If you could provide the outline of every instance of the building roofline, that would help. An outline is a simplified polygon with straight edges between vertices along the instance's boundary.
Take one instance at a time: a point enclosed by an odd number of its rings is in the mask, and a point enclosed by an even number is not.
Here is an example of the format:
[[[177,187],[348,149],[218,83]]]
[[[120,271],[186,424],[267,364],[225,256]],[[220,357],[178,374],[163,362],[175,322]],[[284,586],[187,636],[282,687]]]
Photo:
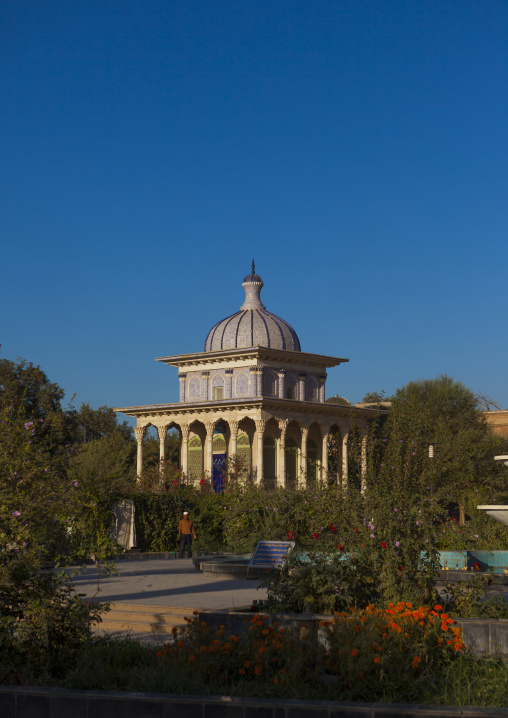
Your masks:
[[[388,412],[371,408],[360,408],[352,406],[343,406],[318,402],[302,402],[289,399],[258,397],[252,398],[219,400],[187,403],[187,402],[114,408],[114,411],[135,417],[146,415],[170,413],[181,414],[194,413],[198,410],[207,413],[212,411],[217,412],[230,409],[249,409],[256,408],[271,411],[281,410],[291,412],[300,412],[308,414],[317,414],[323,416],[331,416],[335,415],[346,416],[351,413],[366,418],[371,418]]]
[[[155,361],[162,362],[169,365],[177,367],[187,364],[217,363],[228,359],[236,359],[261,358],[267,360],[280,360],[287,363],[302,364],[315,364],[324,367],[332,367],[349,361],[349,359],[311,353],[273,349],[267,347],[258,346],[246,348],[205,352],[201,352],[163,357],[156,357]]]

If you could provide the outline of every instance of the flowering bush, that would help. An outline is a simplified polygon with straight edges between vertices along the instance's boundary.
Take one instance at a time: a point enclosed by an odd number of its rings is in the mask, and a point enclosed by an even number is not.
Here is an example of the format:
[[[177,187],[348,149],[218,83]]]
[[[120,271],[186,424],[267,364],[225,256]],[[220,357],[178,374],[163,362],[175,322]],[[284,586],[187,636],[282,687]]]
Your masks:
[[[229,635],[221,625],[216,632],[198,619],[188,619],[189,627],[186,633],[178,635],[174,628],[174,640],[157,650],[157,657],[168,664],[168,672],[192,667],[192,674],[199,677],[200,683],[213,691],[227,690],[228,694],[245,693],[245,684],[249,682],[255,695],[291,696],[312,693],[333,698],[375,700],[391,695],[396,697],[411,689],[411,684],[423,674],[432,674],[465,651],[460,630],[439,605],[415,608],[409,603],[400,603],[384,609],[368,606],[365,610],[337,615],[329,621],[320,623],[320,639],[306,628],[285,629],[276,622],[270,624],[262,614],[246,621],[248,628],[244,635]]]

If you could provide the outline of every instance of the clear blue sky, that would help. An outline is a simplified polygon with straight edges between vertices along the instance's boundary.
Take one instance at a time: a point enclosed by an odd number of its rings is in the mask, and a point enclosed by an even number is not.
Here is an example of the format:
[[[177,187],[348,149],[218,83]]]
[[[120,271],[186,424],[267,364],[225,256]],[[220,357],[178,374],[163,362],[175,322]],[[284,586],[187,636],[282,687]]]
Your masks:
[[[330,370],[326,391],[358,402],[366,392],[383,389],[390,393],[410,380],[447,374],[508,406],[508,332],[506,326],[508,263],[508,3],[504,0],[173,0],[18,0],[0,4],[0,178],[1,286],[0,338],[3,358],[24,357],[40,366],[80,404],[123,406],[178,400],[177,370],[155,363],[153,357],[199,351],[212,324],[237,310],[243,301],[241,282],[253,258],[265,284],[261,297],[268,309],[292,323],[305,351],[350,358],[350,363]]]

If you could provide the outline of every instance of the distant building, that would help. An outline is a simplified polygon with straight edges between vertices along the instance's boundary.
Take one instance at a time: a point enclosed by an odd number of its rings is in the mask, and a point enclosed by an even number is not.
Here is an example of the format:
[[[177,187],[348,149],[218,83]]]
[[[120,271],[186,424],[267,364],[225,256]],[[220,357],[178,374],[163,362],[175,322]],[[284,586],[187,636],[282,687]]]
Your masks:
[[[508,438],[508,410],[492,410],[482,412],[487,423],[490,427],[493,433],[504,437]]]
[[[347,400],[336,396],[325,400],[326,370],[349,360],[302,352],[297,334],[287,322],[266,309],[259,298],[264,281],[256,274],[253,262],[251,273],[244,278],[245,301],[240,310],[215,324],[206,337],[203,352],[163,357],[155,359],[179,368],[180,397],[178,403],[127,407],[116,409],[137,419],[135,431],[138,446],[137,471],[141,476],[143,439],[149,425],[157,429],[160,442],[160,458],[164,457],[164,443],[167,431],[172,428],[179,430],[181,470],[190,481],[199,482],[204,475],[212,480],[215,490],[220,491],[226,461],[235,462],[246,477],[258,482],[262,479],[269,486],[301,487],[329,477],[329,469],[344,486],[348,478],[348,439],[352,415],[362,435],[362,468],[365,475],[368,419],[378,414],[375,409],[352,407]],[[333,467],[329,467],[328,443],[331,435],[339,437],[339,457]]]

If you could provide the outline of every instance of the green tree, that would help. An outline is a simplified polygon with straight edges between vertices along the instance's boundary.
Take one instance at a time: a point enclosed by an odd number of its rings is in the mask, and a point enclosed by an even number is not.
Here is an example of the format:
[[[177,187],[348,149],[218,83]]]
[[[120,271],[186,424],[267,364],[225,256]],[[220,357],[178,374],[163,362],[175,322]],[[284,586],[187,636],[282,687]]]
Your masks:
[[[119,422],[116,414],[112,408],[107,406],[101,406],[94,410],[89,403],[82,403],[79,412],[74,412],[72,417],[75,428],[75,432],[76,440],[82,442],[94,441],[118,432],[122,435],[125,440],[133,439],[133,432],[132,428],[127,421]]]
[[[461,524],[464,522],[466,504],[472,492],[480,488],[496,493],[504,488],[507,479],[501,467],[494,462],[493,457],[503,442],[492,435],[479,410],[475,395],[461,383],[447,376],[442,376],[438,378],[411,382],[397,391],[392,400],[392,407],[386,423],[386,435],[375,448],[373,459],[377,482],[384,477],[388,485],[394,482],[408,490],[415,490],[444,502],[454,493],[459,503]],[[428,457],[431,444],[434,448],[434,458]]]

